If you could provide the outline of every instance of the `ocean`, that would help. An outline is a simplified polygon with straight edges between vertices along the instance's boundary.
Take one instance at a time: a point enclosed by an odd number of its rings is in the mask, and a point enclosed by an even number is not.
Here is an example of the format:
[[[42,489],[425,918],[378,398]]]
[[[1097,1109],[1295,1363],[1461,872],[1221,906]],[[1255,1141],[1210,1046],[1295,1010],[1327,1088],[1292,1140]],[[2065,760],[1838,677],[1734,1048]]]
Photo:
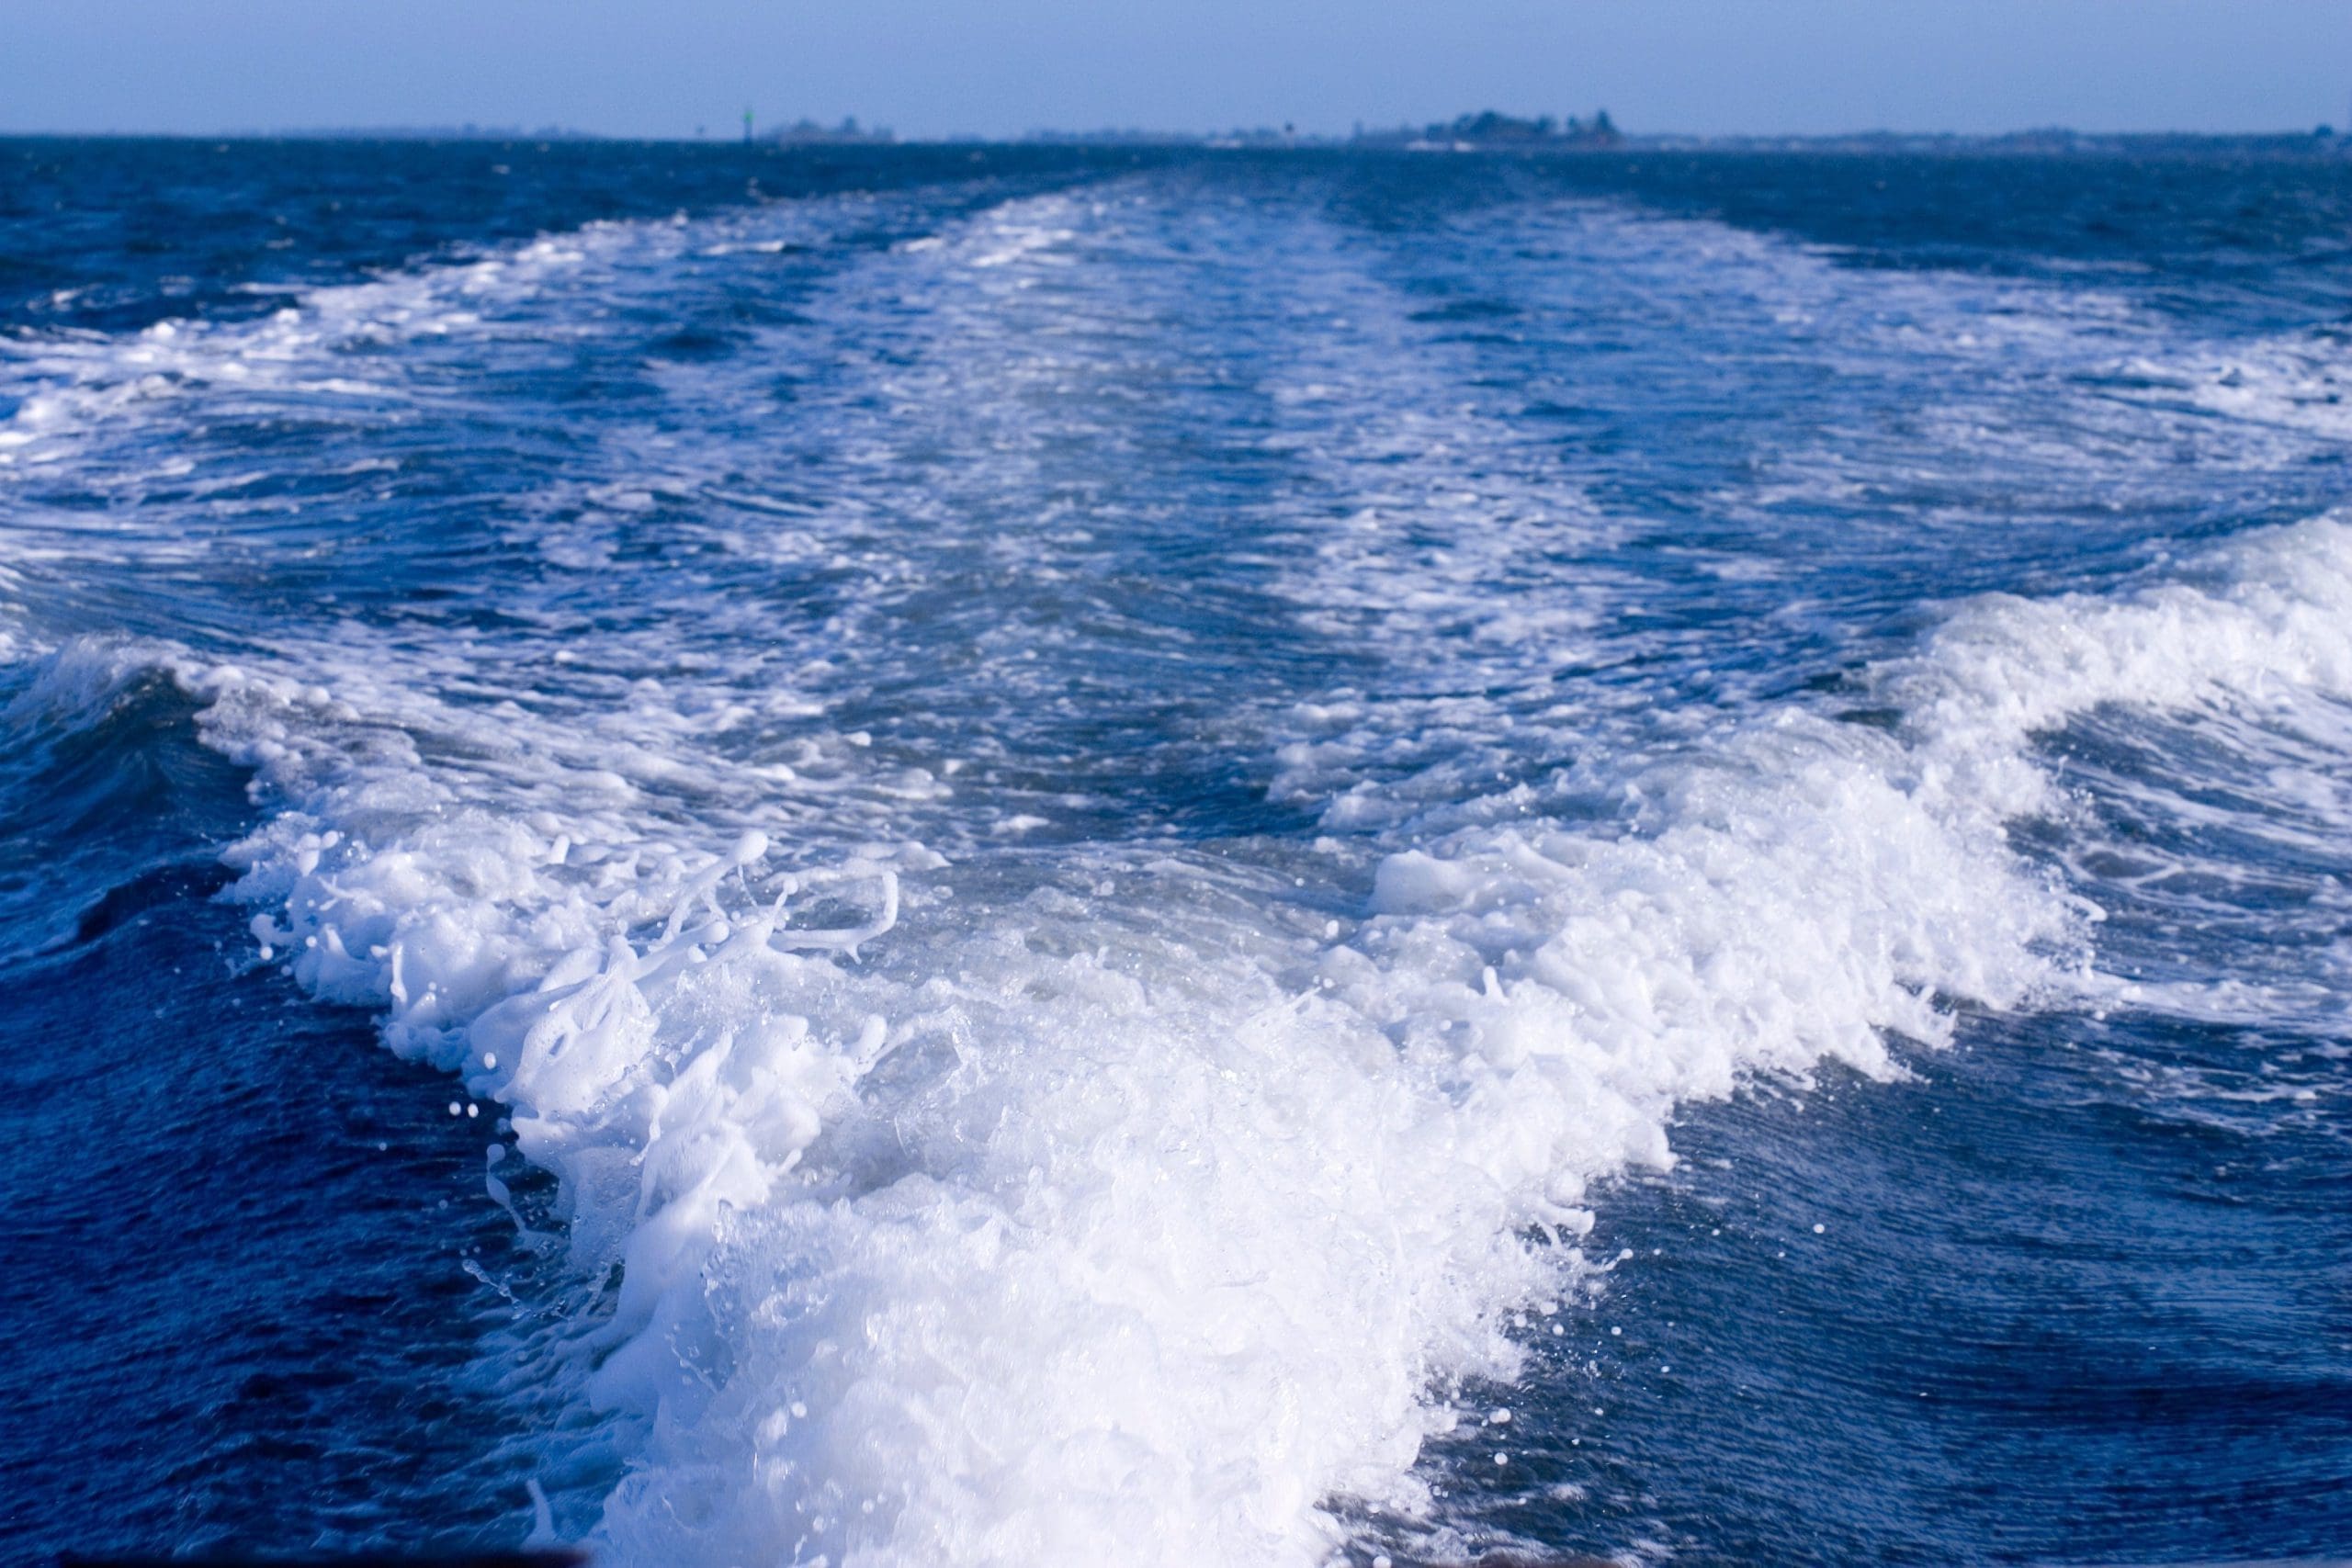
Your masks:
[[[10,1552],[469,1551],[579,1541],[603,1564],[1405,1566],[1462,1562],[2135,1564],[2315,1559],[2352,1550],[2352,158],[2195,147],[2123,156],[1603,152],[1547,159],[1305,151],[0,141],[0,1529]]]

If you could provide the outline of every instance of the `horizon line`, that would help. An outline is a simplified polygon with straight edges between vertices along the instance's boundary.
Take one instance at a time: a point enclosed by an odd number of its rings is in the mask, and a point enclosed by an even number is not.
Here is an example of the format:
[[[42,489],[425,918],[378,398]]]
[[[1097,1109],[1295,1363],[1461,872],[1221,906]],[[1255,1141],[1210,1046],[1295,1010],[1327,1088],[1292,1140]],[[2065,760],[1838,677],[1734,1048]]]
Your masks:
[[[720,133],[637,134],[604,132],[554,124],[540,126],[395,122],[338,126],[245,127],[219,130],[121,130],[0,129],[0,140],[215,141],[224,141],[390,140],[502,142],[541,141],[726,147],[762,146],[1009,146],[1080,143],[1211,147],[1238,139],[1306,147],[1335,147],[1444,131],[1449,123],[1379,125],[1361,121],[1348,132],[1302,130],[1266,125],[1204,130],[1111,126],[1090,128],[1040,127],[1010,133],[953,132],[900,136],[885,124],[859,125],[854,116],[845,129],[818,125],[806,118],[742,136]],[[2005,142],[2034,138],[2114,141],[2310,141],[2338,137],[2339,127],[2323,121],[2312,126],[2233,130],[2160,129],[2090,129],[2063,124],[2023,126],[2001,130],[1902,130],[1880,127],[1826,131],[1739,131],[1619,130],[1617,146],[1881,141]],[[1571,147],[1571,136],[1543,138]],[[2352,122],[2347,122],[2341,139],[2352,140]],[[1529,139],[1518,145],[1542,145],[1542,140]]]

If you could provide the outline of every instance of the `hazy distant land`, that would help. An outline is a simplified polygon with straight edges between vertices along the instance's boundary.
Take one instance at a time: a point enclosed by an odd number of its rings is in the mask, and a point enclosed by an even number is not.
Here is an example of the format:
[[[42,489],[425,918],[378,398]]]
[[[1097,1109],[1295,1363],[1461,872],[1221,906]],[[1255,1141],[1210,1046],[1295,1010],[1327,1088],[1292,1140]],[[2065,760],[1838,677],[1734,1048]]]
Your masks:
[[[861,124],[854,116],[830,126],[807,118],[770,126],[747,114],[741,126],[701,127],[689,141],[788,147],[1010,144],[1226,149],[1303,148],[1537,154],[1629,151],[2026,154],[2199,152],[2340,153],[2352,146],[2352,138],[2324,123],[2310,130],[2233,133],[2082,130],[2058,126],[1985,133],[1878,130],[1820,134],[1706,134],[1623,131],[1604,107],[1588,116],[1517,117],[1488,109],[1430,124],[1355,128],[1347,135],[1299,131],[1288,124],[1208,131],[1114,128],[1087,130],[1035,129],[1011,137],[967,133],[900,138],[888,127]],[[619,138],[553,124],[532,129],[467,122],[459,125],[299,128],[219,132],[237,140],[288,140],[521,142],[662,140]]]

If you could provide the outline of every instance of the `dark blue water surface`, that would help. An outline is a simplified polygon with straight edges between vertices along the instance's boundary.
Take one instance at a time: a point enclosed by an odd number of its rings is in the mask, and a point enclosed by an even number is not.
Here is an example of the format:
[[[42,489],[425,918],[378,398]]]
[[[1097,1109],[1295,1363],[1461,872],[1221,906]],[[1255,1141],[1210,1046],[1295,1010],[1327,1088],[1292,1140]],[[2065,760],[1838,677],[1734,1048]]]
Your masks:
[[[10,1554],[512,1547],[547,1520],[613,1561],[1078,1562],[1108,1537],[1020,1533],[1122,1491],[1129,1561],[1253,1540],[1258,1562],[1458,1562],[1497,1546],[1657,1562],[2183,1563],[2352,1553],[2352,544],[2346,544],[2352,159],[2230,152],[2128,158],[1611,153],[1565,158],[937,148],[818,151],[602,144],[0,141],[0,1173],[11,1262],[0,1304],[0,1523]],[[754,829],[776,868],[841,872],[791,896],[804,928],[875,922],[877,866],[904,897],[854,956],[808,952],[731,989],[641,975],[611,1007],[639,1030],[588,1089],[491,1064],[490,1009],[689,940],[711,976],[750,897],[682,888]],[[793,1140],[742,1095],[690,1148],[743,1136],[770,1190],[661,1175],[697,1054],[792,1016],[849,1059],[869,1012],[888,1030]],[[1261,1397],[1334,1428],[1414,1403],[1470,1413],[1384,1481],[1248,1414]],[[1339,1037],[1395,1048],[1394,1123],[1315,1120]],[[1361,1174],[1405,1146],[1453,1151],[1392,1179],[1396,1224],[1292,1142]],[[1556,1102],[1488,1073],[1528,1038],[1587,1077]],[[1551,1161],[1590,1179],[1581,1242],[1534,1198]],[[1117,1283],[1118,1235],[1147,1235],[1182,1288]],[[1547,1293],[1496,1274],[1514,1235],[1567,1269]],[[628,1239],[723,1190],[676,1256]],[[962,1275],[949,1242],[993,1225],[1007,1257]],[[1184,1270],[1230,1252],[1240,1310]],[[1423,855],[1486,880],[1411,891]],[[1509,1376],[1463,1325],[1521,1347]]]

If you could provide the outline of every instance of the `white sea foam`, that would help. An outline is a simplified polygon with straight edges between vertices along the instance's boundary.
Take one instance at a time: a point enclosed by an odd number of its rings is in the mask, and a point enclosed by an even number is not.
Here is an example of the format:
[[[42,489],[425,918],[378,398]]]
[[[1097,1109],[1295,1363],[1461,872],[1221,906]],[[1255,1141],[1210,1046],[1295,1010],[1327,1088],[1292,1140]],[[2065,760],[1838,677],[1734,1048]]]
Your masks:
[[[2128,381],[2127,393],[2139,401],[2186,405],[2223,416],[2237,425],[2267,425],[2343,439],[2352,434],[2352,383],[2346,376],[2340,335],[2295,333],[2270,335],[2190,355],[2164,358],[2135,356],[2120,367]]]
[[[2248,535],[2182,570],[2181,579],[2106,597],[2071,595],[2034,602],[1997,595],[1966,607],[1942,626],[1918,660],[1890,673],[1886,688],[1911,716],[1931,766],[1952,774],[1949,788],[1995,812],[2017,816],[2046,807],[2049,784],[2021,760],[2023,739],[2105,703],[2175,707],[2226,694],[2257,705],[2303,691],[2352,695],[2352,525],[2332,516]]]
[[[1446,1415],[1431,1385],[1516,1369],[1504,1314],[1556,1287],[1568,1258],[1526,1227],[1577,1234],[1588,1184],[1634,1161],[1663,1162],[1672,1104],[1830,1055],[1884,1072],[1883,1029],[1940,1038],[1934,992],[2013,1002],[2041,972],[2029,943],[2063,935],[2059,909],[1991,843],[1952,828],[1896,783],[1893,744],[1801,716],[1729,737],[1713,762],[1657,770],[1663,830],[1613,840],[1539,826],[1465,834],[1388,857],[1351,940],[1320,947],[1270,887],[1166,858],[984,910],[933,895],[919,925],[892,930],[889,870],[859,871],[857,930],[797,937],[765,907],[768,845],[750,837],[719,855],[662,850],[659,825],[608,856],[594,795],[560,819],[580,836],[567,852],[525,821],[466,810],[397,754],[320,765],[284,745],[313,695],[210,671],[210,733],[288,784],[318,768],[300,809],[246,849],[258,931],[320,995],[385,1009],[392,1040],[465,1073],[469,1091],[510,1105],[520,1151],[564,1176],[572,1258],[590,1277],[624,1263],[587,1396],[647,1422],[637,1471],[608,1505],[602,1534],[625,1561],[733,1560],[757,1553],[878,1562],[1313,1561],[1334,1539],[1318,1503],[1344,1492],[1409,1506],[1411,1458]],[[794,948],[809,939],[888,946],[871,967]]]
[[[625,1560],[731,1560],[759,1552],[852,1562],[1314,1561],[1334,1540],[1317,1504],[1338,1493],[1409,1504],[1411,1457],[1446,1414],[1430,1387],[1515,1370],[1506,1312],[1558,1286],[1567,1254],[1536,1238],[1577,1234],[1589,1184],[1634,1162],[1665,1162],[1671,1107],[1829,1057],[1883,1074],[1889,1031],[1932,1042],[1949,1032],[1943,996],[2009,1006],[2046,982],[2071,936],[2067,906],[2003,847],[1998,816],[2040,807],[2025,739],[2098,703],[2186,704],[2218,692],[2346,679],[2347,529],[2325,519],[2228,547],[2194,586],[1968,608],[1886,683],[1907,699],[1909,741],[1793,712],[1740,725],[1694,757],[1634,772],[1656,827],[1606,836],[1539,823],[1467,830],[1388,855],[1349,940],[1318,945],[1259,887],[1175,860],[1115,872],[1092,897],[1048,888],[988,911],[933,898],[919,927],[890,930],[888,871],[872,868],[859,928],[834,940],[891,948],[870,967],[806,951],[757,899],[771,846],[756,839],[601,878],[515,822],[476,818],[370,834],[364,797],[417,784],[408,760],[357,763],[308,804],[370,841],[265,839],[246,893],[289,914],[268,931],[322,993],[387,1008],[393,1028],[513,1108],[520,1149],[566,1177],[573,1257],[591,1273],[626,1263],[589,1395],[651,1423],[601,1531]],[[253,683],[213,675],[219,733],[254,736]]]
[[[1911,743],[1792,712],[1627,779],[1655,801],[1654,829],[1606,837],[1539,824],[1464,831],[1385,859],[1363,921],[1319,953],[1270,886],[1230,887],[1182,860],[1114,870],[1092,897],[1047,888],[987,911],[932,897],[920,926],[889,929],[888,868],[858,868],[860,925],[834,940],[891,948],[872,968],[805,951],[763,906],[768,844],[646,854],[655,823],[617,863],[555,851],[545,829],[600,822],[593,805],[535,827],[437,805],[412,758],[336,762],[303,799],[306,818],[344,828],[257,841],[246,894],[288,914],[263,932],[322,994],[386,1008],[393,1038],[466,1072],[469,1089],[512,1106],[520,1149],[565,1177],[573,1257],[591,1274],[625,1263],[588,1396],[646,1422],[637,1468],[606,1506],[601,1537],[626,1560],[732,1560],[756,1552],[852,1562],[1314,1561],[1334,1540],[1321,1501],[1349,1493],[1409,1505],[1411,1457],[1446,1416],[1430,1387],[1515,1370],[1506,1312],[1555,1287],[1569,1255],[1533,1238],[1577,1232],[1589,1182],[1666,1153],[1671,1106],[1830,1057],[1884,1073],[1886,1032],[1941,1039],[1940,996],[2017,1003],[2070,938],[2065,903],[2015,863],[1997,835],[1999,812],[2036,807],[2023,739],[2097,702],[2185,703],[2212,690],[2342,675],[2341,618],[2266,634],[2274,594],[2345,566],[2344,527],[2328,520],[2248,541],[2218,558],[2214,586],[1971,609],[1889,683],[1911,696]],[[266,763],[302,694],[213,673],[215,733]],[[575,845],[626,830],[622,803]],[[1958,793],[1962,778],[2003,781],[1995,797]]]

